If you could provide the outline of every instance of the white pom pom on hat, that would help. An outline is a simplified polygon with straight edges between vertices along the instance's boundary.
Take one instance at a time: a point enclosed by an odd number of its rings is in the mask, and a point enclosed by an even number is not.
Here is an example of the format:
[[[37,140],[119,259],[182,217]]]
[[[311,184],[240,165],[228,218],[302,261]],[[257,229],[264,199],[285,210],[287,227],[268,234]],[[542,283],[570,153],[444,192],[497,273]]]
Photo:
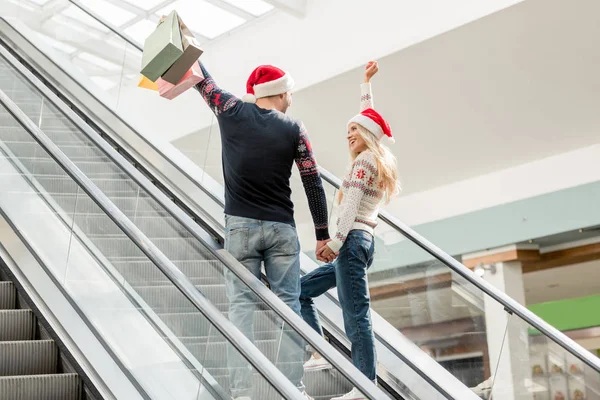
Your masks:
[[[253,94],[248,93],[243,96],[242,97],[242,101],[246,103],[256,103],[256,99],[257,100],[254,94]]]

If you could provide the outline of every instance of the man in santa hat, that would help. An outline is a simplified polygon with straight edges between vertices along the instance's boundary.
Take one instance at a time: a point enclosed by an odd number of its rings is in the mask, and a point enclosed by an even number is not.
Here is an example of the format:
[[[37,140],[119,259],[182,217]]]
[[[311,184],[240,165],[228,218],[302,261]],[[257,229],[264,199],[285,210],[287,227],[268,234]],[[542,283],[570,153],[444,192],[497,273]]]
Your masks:
[[[316,249],[321,249],[329,240],[326,197],[306,129],[303,124],[285,115],[292,102],[293,79],[287,72],[273,66],[263,65],[254,70],[247,81],[247,94],[241,99],[220,88],[201,64],[205,79],[196,87],[217,117],[221,133],[225,194],[226,234],[224,247],[259,279],[263,261],[271,290],[300,316],[300,246],[295,226],[290,184],[293,163],[297,164],[307,197],[315,228]],[[254,307],[258,302],[251,290],[230,272],[226,270],[230,320],[249,338],[254,341],[253,326]],[[279,350],[277,365],[308,399],[302,382],[303,372],[303,345],[298,335],[288,331]],[[250,399],[252,384],[252,373],[246,361],[230,346],[228,353],[228,362],[232,395],[238,399]]]

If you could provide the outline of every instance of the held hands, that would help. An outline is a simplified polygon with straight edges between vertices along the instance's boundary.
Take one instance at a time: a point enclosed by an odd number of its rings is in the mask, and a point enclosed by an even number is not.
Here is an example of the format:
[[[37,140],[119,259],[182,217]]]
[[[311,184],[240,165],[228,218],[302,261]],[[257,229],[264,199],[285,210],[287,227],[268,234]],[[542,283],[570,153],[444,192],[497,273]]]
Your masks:
[[[322,241],[317,241],[317,245],[315,254],[318,260],[324,262],[331,262],[336,259],[338,254],[333,252],[328,245],[326,244],[332,240],[330,239]]]
[[[377,61],[371,61],[366,65],[365,70],[365,78],[364,83],[369,83],[372,78],[379,70]]]

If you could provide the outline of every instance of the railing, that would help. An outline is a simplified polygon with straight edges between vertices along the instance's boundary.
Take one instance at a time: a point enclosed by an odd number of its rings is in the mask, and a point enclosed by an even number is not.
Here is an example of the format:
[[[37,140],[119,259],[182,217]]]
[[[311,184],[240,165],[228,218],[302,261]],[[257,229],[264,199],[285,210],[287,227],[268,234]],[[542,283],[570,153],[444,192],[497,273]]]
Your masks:
[[[211,321],[218,330],[266,379],[283,395],[287,398],[300,400],[304,398],[294,385],[257,349],[251,341],[247,338],[209,301],[200,293],[190,281],[123,213],[82,171],[78,169],[68,157],[50,140],[4,92],[0,89],[0,102],[40,145],[105,213],[181,292],[203,315]]]
[[[486,281],[475,274],[468,268],[430,242],[411,228],[397,219],[386,211],[380,211],[379,218],[398,231],[404,236],[458,274],[486,294],[504,306],[505,310],[518,316],[585,363],[596,371],[600,373],[600,359],[587,351],[577,343],[544,321],[519,303]],[[321,167],[320,172],[324,180],[339,190],[341,180]]]
[[[104,140],[78,117],[47,88],[43,85],[27,70],[16,62],[5,49],[0,48],[0,54],[9,60],[13,66],[22,74],[61,111],[70,118],[93,143],[101,149],[137,184],[142,188],[181,224],[221,262],[239,279],[246,285],[263,301],[270,306],[285,323],[291,327],[309,344],[327,358],[336,369],[351,383],[373,399],[387,399],[386,395],[352,365],[347,359],[334,349],[319,335],[311,329],[299,316],[294,313],[274,294],[258,280],[242,265],[216,243],[212,237],[203,230],[185,212],[174,205],[171,199],[164,194],[136,169],[125,158],[119,154]],[[168,262],[179,273],[173,276],[182,277],[193,287],[181,272],[166,258],[161,261]],[[198,291],[194,290],[198,296]]]

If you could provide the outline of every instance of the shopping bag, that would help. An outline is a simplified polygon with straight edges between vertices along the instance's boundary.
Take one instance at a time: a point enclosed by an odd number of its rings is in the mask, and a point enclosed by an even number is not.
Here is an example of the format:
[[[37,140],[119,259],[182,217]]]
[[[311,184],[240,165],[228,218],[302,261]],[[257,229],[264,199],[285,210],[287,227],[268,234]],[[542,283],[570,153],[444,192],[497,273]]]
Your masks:
[[[155,91],[158,91],[158,85],[154,82],[153,82],[143,75],[142,74],[138,83],[138,87],[147,89]]]
[[[179,16],[178,18],[183,48],[183,53],[177,60],[161,78],[170,83],[177,84],[181,79],[198,59],[203,52],[199,44],[194,36]]]
[[[204,79],[199,63],[195,62],[193,65],[177,84],[175,85],[161,78],[157,79],[157,83],[160,96],[169,99],[173,99],[189,89],[193,87]]]
[[[183,53],[183,49],[179,24],[179,19],[176,11],[172,11],[163,21],[161,21],[153,33],[145,40],[142,58],[142,66],[141,73],[149,79],[154,82],[172,66]]]

